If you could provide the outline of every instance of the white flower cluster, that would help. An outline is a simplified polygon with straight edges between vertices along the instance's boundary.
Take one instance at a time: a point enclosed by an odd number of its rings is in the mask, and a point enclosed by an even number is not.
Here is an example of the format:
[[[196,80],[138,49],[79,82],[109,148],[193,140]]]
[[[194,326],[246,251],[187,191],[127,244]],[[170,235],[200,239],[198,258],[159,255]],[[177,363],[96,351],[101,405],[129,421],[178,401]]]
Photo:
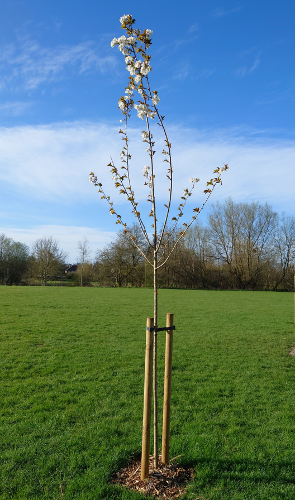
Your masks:
[[[199,178],[195,178],[191,177],[190,180],[191,183],[196,183],[200,181],[200,179]]]
[[[118,173],[114,173],[116,174],[112,174],[111,177],[114,182],[116,182],[120,181],[120,177]]]
[[[146,178],[150,177],[149,176],[149,171],[150,167],[146,165],[145,165],[142,172],[143,172],[143,176]]]
[[[154,92],[154,96],[152,97],[152,101],[155,106],[159,103],[160,99],[157,94],[157,93]]]
[[[134,105],[134,107],[137,111],[137,116],[143,120],[145,117],[146,116],[150,118],[154,119],[156,112],[152,112],[148,107],[146,104],[141,104],[137,105]]]
[[[219,168],[221,167],[216,167],[218,168],[218,172],[220,176],[226,169],[225,167]]]
[[[152,188],[152,178],[149,174],[150,167],[146,165],[145,165],[142,172],[143,172],[143,176],[148,180],[148,183],[147,183],[150,188]]]
[[[128,15],[124,15],[121,17],[120,18],[120,23],[123,24],[126,19],[131,16],[132,17],[129,13]]]
[[[142,78],[142,76],[146,76],[152,69],[148,62],[144,61],[136,60],[134,63],[134,59],[130,56],[129,56],[124,59],[125,60],[127,64],[126,68],[130,73],[131,77],[132,76],[136,75],[134,79],[136,83],[139,83]]]
[[[125,57],[126,67],[133,79],[126,90],[126,95],[120,98],[118,105],[122,112],[125,112],[127,106],[127,102],[133,95],[132,89],[137,88],[140,95],[146,99],[147,97],[144,90],[141,85],[137,87],[142,82],[142,78],[147,75],[152,69],[149,63],[149,58],[147,58],[143,61],[136,59],[136,54],[132,58],[131,52],[135,53],[135,49],[137,45],[137,37],[140,32],[136,29],[131,31],[132,36],[127,36],[123,35],[118,38],[114,38],[111,42],[111,48],[118,44],[118,47]],[[154,119],[156,112],[152,111],[146,104],[141,103],[133,106],[137,111],[138,117],[142,119],[146,117]],[[154,106],[157,105],[160,100],[155,90],[151,99]],[[143,36],[149,41],[153,32],[154,31],[147,29],[143,32]],[[132,15],[125,15],[120,18],[120,23],[125,28],[124,24],[128,18],[132,19]]]
[[[146,131],[142,131],[142,139],[145,140],[148,138],[148,133]]]
[[[136,38],[133,36],[127,37],[123,34],[122,36],[117,39],[118,38],[113,38],[112,42],[111,40],[111,45],[112,49],[115,45],[118,45],[119,50],[124,54],[122,55],[129,56],[130,52],[131,46],[136,46]]]
[[[98,183],[97,182],[97,176],[91,175],[89,177],[89,182],[93,183],[94,184]]]
[[[148,39],[150,39],[153,32],[152,30],[148,29],[146,29],[145,32],[145,37]]]

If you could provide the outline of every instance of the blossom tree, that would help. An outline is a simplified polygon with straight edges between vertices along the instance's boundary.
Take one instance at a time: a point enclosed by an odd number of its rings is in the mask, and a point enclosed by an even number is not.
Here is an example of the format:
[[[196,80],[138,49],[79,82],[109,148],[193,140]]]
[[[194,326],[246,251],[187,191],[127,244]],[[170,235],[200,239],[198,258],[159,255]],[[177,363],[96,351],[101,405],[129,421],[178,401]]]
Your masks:
[[[188,229],[195,220],[205,205],[216,185],[221,183],[221,174],[229,167],[216,168],[204,191],[205,199],[202,205],[193,209],[192,214],[188,222],[184,222],[179,230],[180,219],[183,215],[185,205],[190,197],[195,186],[199,179],[195,177],[190,178],[191,186],[184,189],[176,214],[169,220],[172,197],[172,178],[173,174],[171,150],[172,146],[168,138],[164,122],[164,116],[160,114],[158,106],[160,100],[157,90],[151,90],[149,75],[152,69],[151,64],[151,56],[148,52],[151,45],[151,36],[153,32],[149,29],[141,30],[134,28],[135,19],[130,15],[125,15],[120,18],[121,27],[127,33],[112,40],[111,47],[118,47],[125,59],[126,69],[129,73],[129,80],[125,90],[125,95],[120,97],[118,105],[123,115],[121,122],[125,124],[118,132],[122,134],[123,146],[120,156],[121,166],[117,167],[112,158],[108,165],[115,187],[119,189],[119,193],[126,196],[132,207],[132,212],[137,220],[147,245],[147,251],[137,244],[129,228],[115,208],[113,203],[94,173],[90,173],[89,179],[98,189],[102,199],[106,200],[109,205],[110,213],[116,216],[116,224],[121,224],[124,228],[124,232],[129,235],[133,243],[144,258],[153,269],[154,285],[154,331],[153,354],[153,388],[154,410],[154,465],[158,466],[158,416],[157,393],[157,331],[158,317],[157,286],[157,270],[164,265]],[[131,183],[130,170],[131,155],[129,149],[129,142],[127,131],[128,122],[133,108],[137,111],[137,116],[146,123],[141,137],[149,157],[148,164],[143,167],[144,184],[148,189],[147,200],[151,205],[149,216],[152,220],[152,237],[148,231],[142,219]],[[161,128],[164,138],[163,161],[167,163],[168,194],[165,206],[166,213],[163,222],[159,229],[155,193],[155,167],[154,156],[156,152],[154,138],[152,132],[152,122],[157,118],[157,125]],[[167,256],[164,252],[167,240],[173,235],[175,242]]]

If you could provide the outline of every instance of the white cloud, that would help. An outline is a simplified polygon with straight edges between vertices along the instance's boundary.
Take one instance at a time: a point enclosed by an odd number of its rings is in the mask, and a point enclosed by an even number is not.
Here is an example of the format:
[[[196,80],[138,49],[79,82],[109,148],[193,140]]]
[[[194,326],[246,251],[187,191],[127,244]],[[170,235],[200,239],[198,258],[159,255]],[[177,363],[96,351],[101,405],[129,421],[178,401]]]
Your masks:
[[[120,165],[119,157],[122,147],[121,137],[118,133],[119,127],[94,123],[79,122],[40,126],[29,126],[0,129],[0,192],[5,189],[12,193],[16,193],[19,199],[40,201],[40,207],[43,200],[61,204],[71,203],[76,199],[83,203],[98,202],[97,189],[87,182],[90,171],[94,172],[114,201],[126,205],[126,201],[114,188],[107,165],[112,155],[116,165]],[[295,140],[271,139],[271,134],[236,129],[199,131],[166,124],[168,136],[172,143],[174,178],[174,196],[177,200],[191,177],[200,177],[201,181],[198,185],[198,200],[215,167],[229,163],[230,169],[225,173],[223,186],[215,189],[214,200],[230,196],[235,200],[268,202],[288,212],[294,211],[295,159]],[[148,155],[141,141],[140,129],[130,131],[131,172],[132,186],[139,201],[145,200],[148,192],[143,183],[142,168],[147,163]],[[156,167],[157,199],[165,204],[168,190],[166,175],[166,165],[161,154],[163,142],[158,142],[158,131],[155,127],[154,134],[157,153],[154,158]]]
[[[205,78],[209,78],[214,72],[215,74],[216,69],[204,68],[199,74],[196,78],[198,79]]]
[[[230,15],[241,10],[241,8],[242,7],[239,6],[226,10],[220,7],[217,8],[212,11],[212,15],[215,17],[222,17]]]
[[[248,74],[252,73],[260,64],[260,57],[261,51],[256,57],[253,63],[249,68],[245,66],[243,66],[236,70],[236,76],[241,78]]]
[[[33,90],[42,84],[62,79],[66,76],[66,71],[73,69],[80,74],[87,72],[99,71],[102,72],[115,66],[115,58],[112,56],[100,56],[98,45],[90,41],[81,43],[74,45],[60,45],[53,48],[42,47],[39,43],[26,38],[20,40],[19,45],[13,44],[2,46],[0,52],[0,64],[4,75],[0,82],[0,89],[9,84],[12,88],[23,88],[26,90]]]
[[[32,104],[31,102],[19,102],[15,101],[17,102],[7,102],[3,104],[0,105],[0,111],[2,114],[6,114],[14,116],[18,116],[24,113]]]
[[[90,257],[94,258],[97,250],[112,242],[116,235],[116,233],[103,230],[85,227],[54,225],[38,225],[25,229],[19,229],[12,227],[0,227],[0,234],[4,233],[6,236],[11,238],[15,241],[19,241],[26,244],[31,248],[33,243],[40,238],[52,236],[59,242],[59,247],[68,254],[67,262],[72,263],[77,262],[78,254],[77,242],[82,240],[84,236],[87,238],[91,253]]]
[[[195,32],[199,30],[199,28],[197,24],[192,24],[194,25],[191,25],[188,31],[190,33],[191,33]]]

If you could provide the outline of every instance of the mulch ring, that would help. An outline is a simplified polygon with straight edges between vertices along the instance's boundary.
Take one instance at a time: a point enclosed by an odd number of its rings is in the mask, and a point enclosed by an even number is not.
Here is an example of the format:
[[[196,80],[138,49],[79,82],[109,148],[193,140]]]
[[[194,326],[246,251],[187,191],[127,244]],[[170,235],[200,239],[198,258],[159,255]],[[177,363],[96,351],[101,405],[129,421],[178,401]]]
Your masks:
[[[289,355],[294,356],[295,356],[295,347],[293,347],[293,348],[289,353]]]
[[[112,483],[121,485],[121,486],[131,490],[135,490],[144,494],[165,500],[168,499],[176,499],[183,494],[184,494],[187,482],[193,480],[193,469],[182,467],[180,465],[171,463],[167,466],[161,462],[159,456],[159,464],[157,469],[154,469],[153,460],[153,456],[150,456],[149,463],[149,468],[150,472],[148,477],[143,481],[141,479],[141,458],[133,459],[132,461],[126,468],[122,469],[118,472],[113,474]]]

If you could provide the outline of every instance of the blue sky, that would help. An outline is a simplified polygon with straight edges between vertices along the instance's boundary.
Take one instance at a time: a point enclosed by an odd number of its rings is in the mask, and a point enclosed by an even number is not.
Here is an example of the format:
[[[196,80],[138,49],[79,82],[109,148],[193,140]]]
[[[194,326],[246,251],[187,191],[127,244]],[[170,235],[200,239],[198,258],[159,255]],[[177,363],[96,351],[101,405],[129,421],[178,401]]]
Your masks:
[[[191,175],[200,177],[201,181],[196,190],[193,206],[201,205],[203,187],[214,168],[229,162],[230,170],[224,174],[224,183],[215,190],[211,201],[223,200],[230,195],[236,201],[269,203],[277,211],[295,215],[294,201],[295,179],[295,74],[294,69],[295,43],[294,28],[295,6],[294,1],[188,1],[108,2],[90,0],[78,1],[2,0],[0,25],[0,231],[13,238],[31,245],[37,237],[51,235],[59,240],[62,248],[68,252],[70,263],[77,259],[77,242],[87,236],[93,253],[112,239],[118,227],[87,177],[92,169],[102,181],[128,223],[133,222],[128,204],[114,192],[107,165],[111,156],[116,160],[119,156],[121,145],[118,133],[121,115],[117,105],[119,97],[123,95],[128,76],[122,54],[110,45],[112,38],[123,34],[119,21],[120,16],[131,13],[136,19],[138,29],[149,28],[153,30],[150,79],[153,89],[158,90],[160,99],[159,109],[164,116],[169,137],[172,142],[176,204]],[[133,181],[143,214],[146,208],[142,172],[146,159],[140,138],[143,121],[133,118],[130,134],[133,157],[132,169]],[[157,200],[162,205],[167,199],[167,188],[159,169]]]

